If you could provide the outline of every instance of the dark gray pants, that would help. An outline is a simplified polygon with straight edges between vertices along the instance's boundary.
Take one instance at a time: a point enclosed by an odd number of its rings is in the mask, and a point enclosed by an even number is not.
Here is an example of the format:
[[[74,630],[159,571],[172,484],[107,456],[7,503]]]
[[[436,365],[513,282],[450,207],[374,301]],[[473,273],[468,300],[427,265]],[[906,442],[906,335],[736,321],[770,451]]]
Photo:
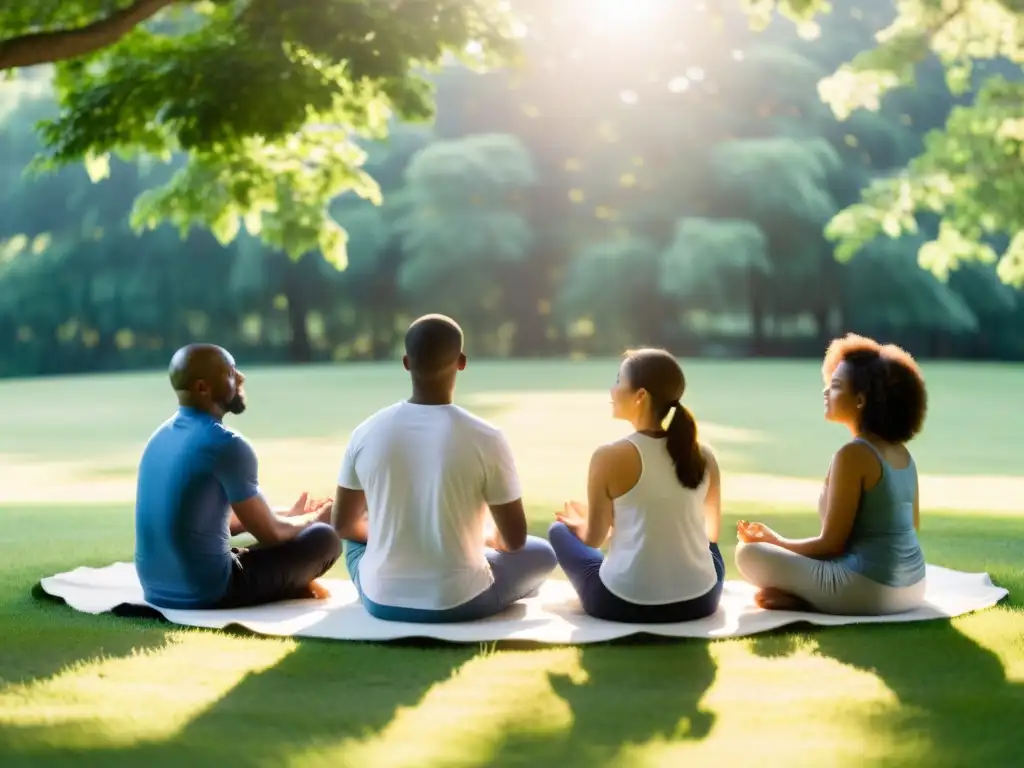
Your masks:
[[[333,528],[325,523],[316,523],[306,528],[290,541],[270,546],[255,546],[236,555],[228,591],[213,608],[236,608],[311,597],[309,589],[310,582],[326,573],[340,557],[342,543]]]

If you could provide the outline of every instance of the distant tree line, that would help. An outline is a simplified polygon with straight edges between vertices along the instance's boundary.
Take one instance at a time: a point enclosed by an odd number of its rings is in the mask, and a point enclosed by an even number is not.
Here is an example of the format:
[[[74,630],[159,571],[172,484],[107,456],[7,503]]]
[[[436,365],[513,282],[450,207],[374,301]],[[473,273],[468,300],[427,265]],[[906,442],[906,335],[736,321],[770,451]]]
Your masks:
[[[432,123],[392,122],[387,140],[361,140],[338,151],[367,153],[363,169],[381,189],[380,205],[350,192],[336,197],[329,212],[347,234],[347,266],[337,270],[335,255],[313,245],[296,253],[287,243],[311,243],[309,233],[288,234],[303,221],[301,209],[288,218],[225,217],[184,237],[168,223],[137,235],[129,220],[134,200],[143,195],[136,217],[164,203],[145,194],[193,169],[184,153],[164,165],[144,159],[107,159],[94,184],[80,166],[37,177],[23,172],[43,145],[35,124],[58,114],[48,70],[24,70],[0,90],[0,376],[51,374],[164,365],[174,347],[201,338],[228,345],[246,362],[383,359],[394,355],[408,319],[426,310],[450,313],[466,326],[476,356],[614,355],[628,344],[658,344],[688,355],[818,355],[830,336],[850,329],[902,343],[920,355],[1024,360],[1024,293],[998,278],[994,264],[971,260],[955,266],[945,280],[918,266],[919,248],[939,233],[944,219],[922,214],[918,233],[870,239],[849,262],[838,261],[823,228],[840,211],[857,202],[867,185],[898,174],[971,93],[953,94],[938,60],[920,64],[916,86],[890,91],[877,111],[860,110],[841,123],[819,98],[818,82],[866,48],[894,16],[886,0],[835,3],[815,39],[804,39],[789,22],[777,21],[761,34],[751,33],[743,18],[694,16],[685,36],[676,25],[622,25],[577,3],[516,2],[533,11],[522,65],[483,73],[452,63],[431,76],[438,112]],[[1012,64],[979,62],[972,76],[1014,75]],[[192,176],[177,189],[179,207],[204,190]],[[1008,239],[985,235],[994,249],[1005,250]],[[215,177],[209,178],[209,195],[221,193]],[[283,230],[268,238],[266,225]]]

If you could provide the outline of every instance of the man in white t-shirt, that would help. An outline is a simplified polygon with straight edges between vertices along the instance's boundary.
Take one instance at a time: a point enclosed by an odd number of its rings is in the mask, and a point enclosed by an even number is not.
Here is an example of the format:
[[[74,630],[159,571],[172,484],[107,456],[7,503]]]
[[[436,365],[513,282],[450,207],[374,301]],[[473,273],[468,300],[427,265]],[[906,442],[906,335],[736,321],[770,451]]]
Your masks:
[[[368,613],[384,620],[434,623],[468,621],[495,615],[536,590],[557,565],[553,549],[545,539],[528,536],[519,480],[508,442],[497,428],[452,403],[458,372],[466,368],[462,330],[452,319],[439,315],[427,315],[415,321],[406,332],[404,364],[412,379],[412,398],[382,409],[358,426],[352,435],[342,461],[332,516],[336,530],[344,540],[346,565]],[[487,536],[488,508],[497,531]]]

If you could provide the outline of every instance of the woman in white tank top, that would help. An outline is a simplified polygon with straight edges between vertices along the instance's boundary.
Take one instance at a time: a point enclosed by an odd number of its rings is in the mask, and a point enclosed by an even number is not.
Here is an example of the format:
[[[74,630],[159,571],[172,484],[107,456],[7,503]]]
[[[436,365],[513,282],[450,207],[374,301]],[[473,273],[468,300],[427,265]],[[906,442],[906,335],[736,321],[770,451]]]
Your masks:
[[[560,564],[579,596],[585,612],[600,619],[631,623],[666,623],[693,620],[709,616],[718,609],[726,568],[717,544],[721,514],[720,472],[713,453],[697,442],[697,428],[691,413],[680,403],[685,387],[685,377],[673,356],[664,350],[646,349],[628,352],[611,393],[613,417],[629,421],[636,431],[622,440],[597,448],[590,462],[587,505],[569,501],[548,532]],[[598,548],[608,541],[607,558]]]

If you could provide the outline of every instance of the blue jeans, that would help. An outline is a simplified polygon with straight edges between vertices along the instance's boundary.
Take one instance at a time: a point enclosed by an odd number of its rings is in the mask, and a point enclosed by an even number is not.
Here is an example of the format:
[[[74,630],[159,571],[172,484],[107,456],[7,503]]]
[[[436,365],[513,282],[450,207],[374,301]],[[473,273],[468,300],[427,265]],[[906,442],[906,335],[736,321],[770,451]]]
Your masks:
[[[724,584],[725,564],[717,543],[711,543],[709,555],[713,561],[717,576],[716,584],[705,594],[692,599],[668,604],[644,605],[628,602],[610,592],[600,579],[599,571],[605,556],[600,550],[587,546],[563,523],[557,522],[549,528],[549,538],[562,568],[579,596],[584,612],[596,618],[623,623],[671,623],[695,620],[712,615],[718,608]]]
[[[542,538],[528,536],[524,547],[514,552],[504,552],[488,549],[485,555],[494,576],[493,584],[482,593],[465,603],[451,608],[438,610],[385,606],[367,599],[361,588],[358,567],[367,545],[344,540],[344,553],[347,569],[367,612],[376,618],[388,621],[423,623],[448,623],[473,621],[499,614],[517,601],[537,590],[558,563],[551,545]]]

